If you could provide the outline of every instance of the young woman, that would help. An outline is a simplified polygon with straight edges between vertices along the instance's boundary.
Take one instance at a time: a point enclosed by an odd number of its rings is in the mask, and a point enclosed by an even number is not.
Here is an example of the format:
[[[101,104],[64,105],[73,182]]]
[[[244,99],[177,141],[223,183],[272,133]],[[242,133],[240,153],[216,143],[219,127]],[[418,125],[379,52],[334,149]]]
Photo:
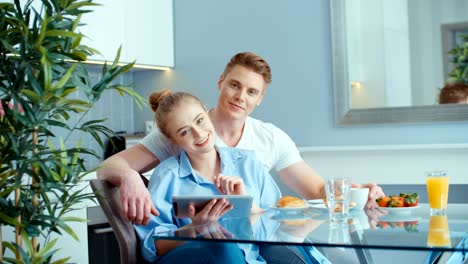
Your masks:
[[[214,243],[208,247],[192,242],[183,243],[174,241],[154,240],[152,237],[155,232],[175,230],[185,226],[204,224],[216,221],[232,208],[225,200],[212,200],[201,212],[195,212],[193,205],[189,210],[191,218],[175,218],[172,203],[172,197],[176,195],[208,195],[231,194],[237,195],[248,194],[253,197],[253,210],[257,212],[274,204],[281,195],[279,189],[267,170],[256,157],[253,151],[224,147],[215,147],[215,131],[204,105],[193,95],[182,92],[173,93],[167,90],[151,94],[150,103],[155,114],[155,119],[161,133],[173,144],[181,149],[180,153],[165,160],[156,168],[150,180],[148,189],[151,194],[153,203],[160,213],[159,217],[152,216],[147,226],[134,225],[143,246],[142,253],[146,260],[155,263],[174,263],[192,261],[196,263],[236,263],[264,261],[258,252],[258,247],[254,245],[238,244]],[[200,259],[200,256],[207,257],[212,259]],[[193,255],[198,257],[188,258]]]

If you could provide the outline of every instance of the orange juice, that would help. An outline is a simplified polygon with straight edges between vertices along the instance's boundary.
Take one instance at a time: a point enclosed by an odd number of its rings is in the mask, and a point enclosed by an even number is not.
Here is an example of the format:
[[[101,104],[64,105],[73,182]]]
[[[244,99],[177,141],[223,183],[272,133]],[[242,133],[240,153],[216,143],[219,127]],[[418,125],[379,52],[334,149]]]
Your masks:
[[[437,246],[441,247],[445,246],[449,246],[451,245],[450,236],[447,217],[446,215],[436,215],[430,217],[429,228],[427,243],[428,246]]]
[[[449,181],[448,176],[427,176],[426,181],[429,204],[431,209],[447,209],[448,194],[449,186]]]

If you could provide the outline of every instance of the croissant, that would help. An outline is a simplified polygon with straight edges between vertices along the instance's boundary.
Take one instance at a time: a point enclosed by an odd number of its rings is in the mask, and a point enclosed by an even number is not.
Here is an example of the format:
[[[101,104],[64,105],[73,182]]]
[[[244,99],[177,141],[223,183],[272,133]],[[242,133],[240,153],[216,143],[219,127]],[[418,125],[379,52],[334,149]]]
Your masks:
[[[284,196],[278,200],[276,204],[277,207],[286,208],[290,208],[303,207],[307,205],[307,202],[303,199],[291,196]]]

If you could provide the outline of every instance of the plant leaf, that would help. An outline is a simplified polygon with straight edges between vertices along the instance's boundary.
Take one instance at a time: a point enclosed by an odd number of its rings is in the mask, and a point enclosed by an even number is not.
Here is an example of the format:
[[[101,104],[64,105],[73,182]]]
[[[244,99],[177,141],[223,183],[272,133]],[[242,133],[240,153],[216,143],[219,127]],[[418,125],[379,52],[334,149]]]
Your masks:
[[[75,217],[71,217],[72,216],[68,217],[61,217],[60,219],[64,222],[69,222],[67,221],[76,222],[89,222],[89,220],[85,218]]]
[[[54,239],[48,243],[41,249],[36,253],[37,258],[38,257],[42,257],[53,248],[56,243],[58,239],[57,237],[56,239]]]

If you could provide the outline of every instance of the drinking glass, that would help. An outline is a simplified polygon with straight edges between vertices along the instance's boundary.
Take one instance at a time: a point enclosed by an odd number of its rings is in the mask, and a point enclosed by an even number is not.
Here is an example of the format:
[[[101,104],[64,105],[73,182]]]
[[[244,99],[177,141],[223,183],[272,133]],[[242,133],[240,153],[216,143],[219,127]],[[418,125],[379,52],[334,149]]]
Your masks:
[[[445,171],[432,171],[426,173],[426,181],[428,197],[430,207],[431,211],[431,215],[439,215],[444,214],[447,207],[448,200],[449,182],[449,178]]]
[[[325,187],[326,185],[327,204],[329,209],[331,222],[346,222],[348,217],[349,209],[350,184],[350,183],[348,178],[331,178],[326,182]]]
[[[350,235],[349,226],[347,222],[341,222],[339,223],[331,223],[330,226],[328,240],[329,243],[333,243],[344,244],[350,243]]]
[[[427,241],[427,245],[433,247],[451,247],[450,233],[448,225],[448,220],[446,215],[432,215],[430,218],[428,236]]]

